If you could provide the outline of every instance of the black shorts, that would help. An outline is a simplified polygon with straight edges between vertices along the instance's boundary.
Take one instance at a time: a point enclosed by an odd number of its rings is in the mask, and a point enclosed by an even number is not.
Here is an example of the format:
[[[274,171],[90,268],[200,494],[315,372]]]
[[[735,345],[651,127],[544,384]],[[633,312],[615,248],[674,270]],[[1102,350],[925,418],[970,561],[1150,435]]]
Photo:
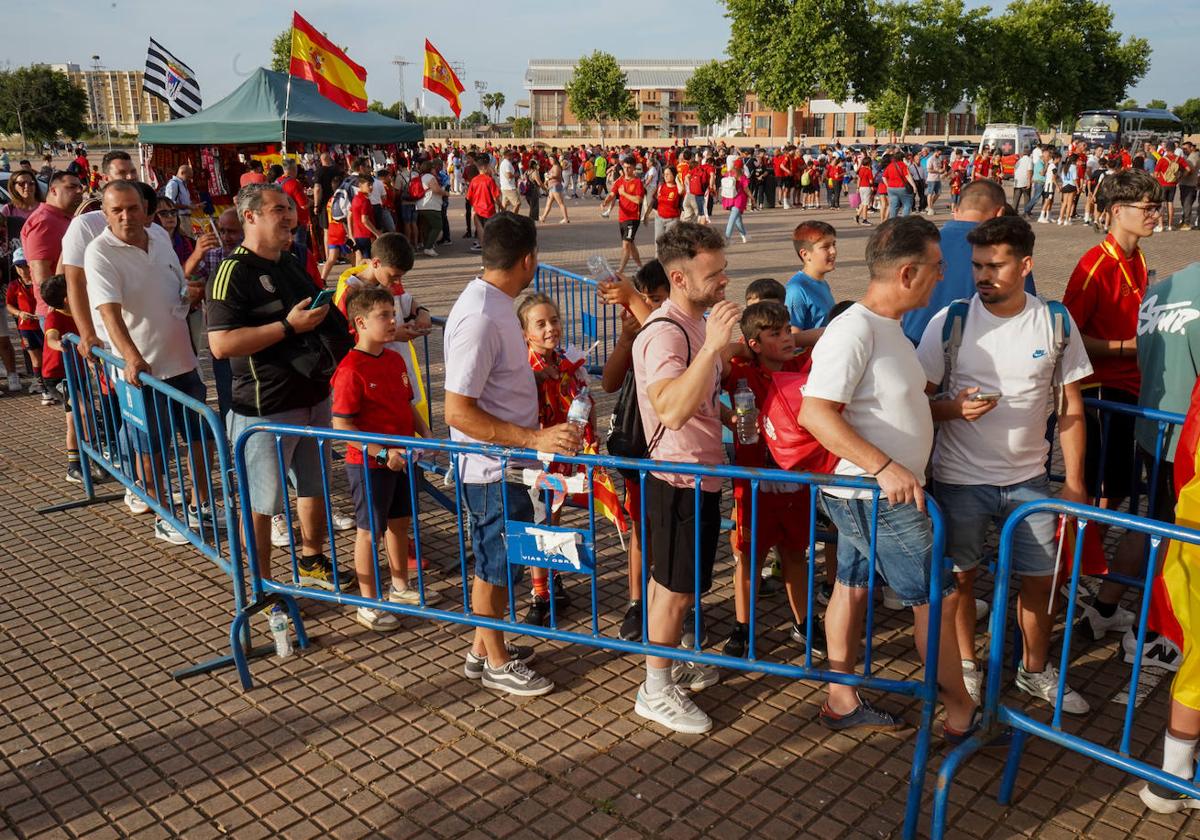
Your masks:
[[[629,221],[623,221],[619,222],[620,237],[622,241],[633,242],[640,226],[640,220],[633,220]]]
[[[1063,194],[1068,194],[1075,193],[1077,190],[1076,186],[1072,184],[1062,185],[1061,190]]]
[[[646,515],[653,579],[670,591],[682,594],[695,594],[698,568],[700,593],[707,592],[711,587],[721,521],[720,506],[720,491],[701,491],[698,562],[697,557],[695,513],[695,491],[694,487],[680,488],[669,484],[649,474],[646,481]]]
[[[371,255],[371,237],[357,237],[353,239],[354,246],[354,250],[360,252],[364,258],[369,258]]]
[[[786,176],[780,179],[780,186],[785,189],[791,189],[795,187],[795,180],[794,176]]]
[[[1176,191],[1176,185],[1162,186],[1162,197],[1163,203],[1169,204],[1173,202]]]
[[[1177,498],[1174,486],[1174,463],[1165,459],[1166,451],[1164,446],[1164,459],[1159,463],[1156,484],[1151,484],[1155,480],[1154,471],[1154,455],[1138,445],[1137,450],[1137,458],[1140,472],[1144,479],[1142,491],[1150,518],[1163,522],[1174,523]],[[1150,507],[1151,496],[1153,496],[1153,506]]]
[[[1085,411],[1087,435],[1085,462],[1087,488],[1090,495],[1113,499],[1128,498],[1132,489],[1135,466],[1135,418],[1129,415],[1107,412],[1102,413],[1088,407]],[[1109,386],[1086,389],[1083,395],[1111,402],[1135,406],[1139,403],[1137,395]],[[1103,467],[1100,466],[1103,449]]]
[[[382,534],[386,529],[388,521],[410,517],[412,510],[409,487],[409,477],[407,471],[395,471],[384,468],[370,468],[370,486],[371,505],[369,509],[366,500],[366,488],[362,465],[346,463],[345,468],[355,512],[356,527],[362,530],[371,531],[370,516],[374,516],[374,529],[376,534]]]

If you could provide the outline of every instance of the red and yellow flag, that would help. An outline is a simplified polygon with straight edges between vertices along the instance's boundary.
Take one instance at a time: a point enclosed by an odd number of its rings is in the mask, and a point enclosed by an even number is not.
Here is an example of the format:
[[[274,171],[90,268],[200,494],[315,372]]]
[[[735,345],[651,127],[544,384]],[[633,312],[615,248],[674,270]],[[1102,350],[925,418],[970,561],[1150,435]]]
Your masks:
[[[461,97],[464,87],[454,71],[439,51],[426,38],[425,51],[423,85],[425,89],[446,99],[456,118],[461,115]]]
[[[291,75],[316,83],[319,93],[342,107],[352,111],[364,112],[368,109],[365,86],[366,70],[351,59],[298,14],[294,12],[291,45],[291,55],[289,71]]]

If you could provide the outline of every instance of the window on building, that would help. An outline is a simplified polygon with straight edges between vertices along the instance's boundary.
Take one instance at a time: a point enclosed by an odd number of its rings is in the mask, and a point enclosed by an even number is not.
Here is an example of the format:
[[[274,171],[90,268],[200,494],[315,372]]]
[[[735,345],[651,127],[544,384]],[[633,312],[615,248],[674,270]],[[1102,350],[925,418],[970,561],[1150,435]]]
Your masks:
[[[769,116],[755,116],[755,131],[765,131],[769,132],[771,128],[771,117]]]
[[[847,122],[847,117],[846,113],[839,113],[834,115],[834,128],[833,133],[837,136],[843,136],[846,134]]]
[[[826,114],[814,114],[810,116],[811,124],[811,130],[810,132],[812,136],[822,137],[826,135]]]

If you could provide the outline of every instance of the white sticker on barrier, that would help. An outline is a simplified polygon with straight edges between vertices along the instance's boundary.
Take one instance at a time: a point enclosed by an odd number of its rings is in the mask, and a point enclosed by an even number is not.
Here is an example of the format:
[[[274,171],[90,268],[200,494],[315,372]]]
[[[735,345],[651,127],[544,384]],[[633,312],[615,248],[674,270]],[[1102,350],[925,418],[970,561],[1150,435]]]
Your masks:
[[[570,494],[580,494],[588,492],[588,486],[585,473],[576,473],[568,476],[554,473],[555,484],[561,482],[562,490]],[[540,470],[527,468],[522,470],[521,477],[522,483],[529,487],[539,487],[539,478],[547,474]]]
[[[582,541],[582,535],[575,533],[546,530],[528,526],[526,533],[535,538],[538,550],[547,557],[560,556],[569,562],[577,572],[582,568],[576,548]]]

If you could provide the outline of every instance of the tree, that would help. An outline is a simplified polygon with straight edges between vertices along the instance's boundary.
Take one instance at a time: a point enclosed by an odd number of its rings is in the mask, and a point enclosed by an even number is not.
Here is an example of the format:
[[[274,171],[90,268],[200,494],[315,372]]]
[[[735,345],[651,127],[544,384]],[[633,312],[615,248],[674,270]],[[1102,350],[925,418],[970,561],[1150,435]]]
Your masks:
[[[495,122],[501,122],[500,112],[506,102],[504,94],[501,92],[495,92],[492,96],[492,106],[495,111]]]
[[[483,111],[475,110],[462,119],[463,126],[480,126],[490,124],[490,119]]]
[[[582,123],[598,122],[602,142],[604,133],[604,121],[609,120],[636,120],[637,109],[626,87],[627,78],[614,57],[610,54],[595,50],[591,55],[580,58],[566,87],[566,93],[571,110]]]
[[[1131,98],[1127,98],[1116,107],[1121,110],[1127,110],[1139,108],[1138,100]]]
[[[700,126],[709,126],[719,123],[727,117],[740,111],[745,91],[745,82],[732,61],[720,62],[714,60],[698,67],[686,83],[685,96],[687,101],[696,107]]]
[[[72,83],[66,74],[52,70],[47,65],[33,65],[9,71],[0,71],[0,133],[20,133],[22,142],[22,150],[26,150],[30,141],[37,142],[53,139],[60,132],[68,137],[80,136],[86,129],[85,117],[87,106],[87,94]]]
[[[1152,109],[1160,109],[1164,110],[1167,109],[1167,104],[1165,100],[1157,99],[1152,99],[1146,103],[1145,107]]]
[[[401,112],[401,103],[396,102],[389,106],[384,106],[380,101],[372,100],[368,106],[368,111],[377,113],[395,119],[401,119],[400,110]]]
[[[884,85],[889,57],[883,26],[872,15],[868,0],[724,0],[731,23],[731,35],[727,51],[734,64],[745,72],[748,87],[767,108],[789,111],[789,136],[792,132],[792,109],[818,94],[840,101],[851,99],[866,100],[878,94]]]
[[[866,116],[867,122],[877,130],[884,130],[893,134],[900,132],[904,126],[907,115],[906,105],[910,104],[906,95],[901,94],[894,90],[888,89],[868,103],[868,110]]]
[[[512,121],[512,131],[513,137],[520,138],[527,138],[532,136],[532,120],[528,117],[514,117]]]
[[[1175,106],[1172,110],[1184,123],[1186,131],[1194,133],[1200,131],[1200,98],[1193,97],[1188,99],[1183,103]]]
[[[290,65],[292,33],[292,27],[290,26],[275,37],[272,43],[272,55],[270,69],[277,72],[288,72]]]

